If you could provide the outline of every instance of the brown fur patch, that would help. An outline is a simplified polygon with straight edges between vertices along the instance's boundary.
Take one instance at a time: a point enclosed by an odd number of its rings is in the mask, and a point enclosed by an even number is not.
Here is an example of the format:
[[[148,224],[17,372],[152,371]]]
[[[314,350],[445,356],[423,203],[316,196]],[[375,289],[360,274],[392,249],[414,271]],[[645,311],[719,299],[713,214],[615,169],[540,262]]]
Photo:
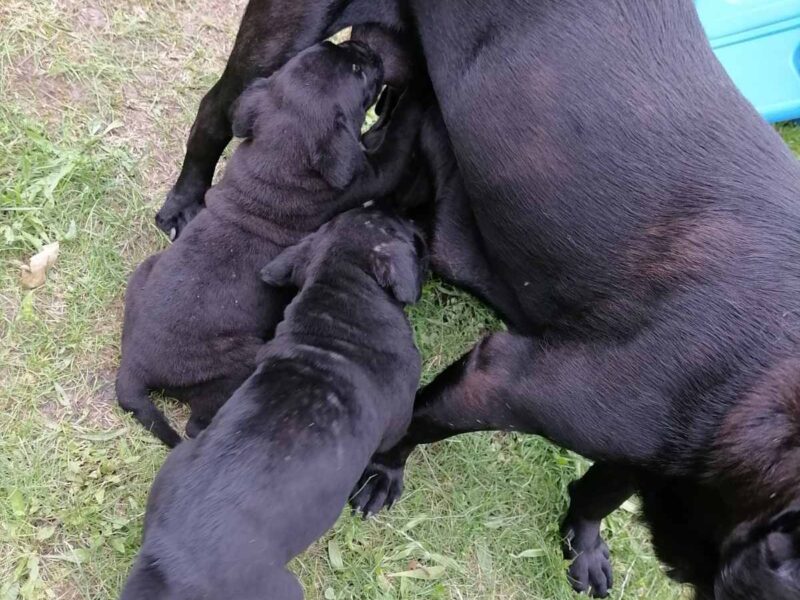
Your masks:
[[[627,260],[634,274],[640,277],[659,280],[678,280],[700,276],[703,273],[712,273],[728,260],[734,256],[737,243],[743,235],[742,226],[730,217],[718,216],[699,216],[695,218],[676,218],[654,223],[645,228],[641,240],[632,247],[627,254]]]
[[[770,369],[749,394],[728,414],[718,435],[712,455],[712,477],[719,478],[729,483],[734,508],[749,513],[777,510],[800,497],[800,358],[791,358]]]

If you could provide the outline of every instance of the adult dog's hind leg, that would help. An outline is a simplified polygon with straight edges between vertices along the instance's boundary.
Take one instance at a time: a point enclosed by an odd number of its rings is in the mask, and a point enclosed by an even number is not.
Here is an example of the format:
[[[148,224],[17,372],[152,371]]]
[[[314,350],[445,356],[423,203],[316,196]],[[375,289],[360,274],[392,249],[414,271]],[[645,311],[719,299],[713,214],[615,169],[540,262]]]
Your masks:
[[[600,534],[601,521],[625,502],[635,492],[635,478],[629,468],[599,461],[593,465],[584,476],[569,485],[570,506],[561,526],[565,558],[573,560],[567,573],[574,589],[579,592],[588,592],[595,597],[606,597],[613,584],[613,579],[608,547]]]

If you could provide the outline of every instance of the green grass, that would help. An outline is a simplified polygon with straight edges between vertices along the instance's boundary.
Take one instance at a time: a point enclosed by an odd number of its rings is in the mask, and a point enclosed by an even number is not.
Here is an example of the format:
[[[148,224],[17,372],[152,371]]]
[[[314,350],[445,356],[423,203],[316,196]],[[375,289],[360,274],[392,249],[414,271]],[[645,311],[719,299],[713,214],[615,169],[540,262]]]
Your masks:
[[[193,11],[191,3],[163,0],[101,2],[5,0],[0,10],[0,249],[0,599],[115,598],[138,548],[147,490],[166,453],[159,443],[114,406],[113,377],[117,365],[122,295],[127,276],[141,259],[166,244],[152,224],[152,215],[178,170],[185,138],[198,101],[220,71],[244,4],[213,1]],[[559,549],[557,522],[566,504],[566,484],[585,470],[587,462],[534,437],[483,434],[466,436],[421,450],[410,461],[405,498],[390,512],[366,523],[344,514],[332,533],[293,563],[311,599],[572,599]],[[446,286],[432,281],[411,316],[425,360],[426,381],[498,323],[484,307]],[[665,600],[681,597],[681,589],[665,580],[631,504],[608,519],[605,532],[612,548],[617,577],[614,597]],[[45,286],[29,293],[18,286],[18,265],[46,242],[60,240],[62,253]],[[781,131],[797,148],[800,129],[785,126]],[[407,577],[408,572],[429,574],[429,578]],[[174,419],[186,415],[168,405]]]

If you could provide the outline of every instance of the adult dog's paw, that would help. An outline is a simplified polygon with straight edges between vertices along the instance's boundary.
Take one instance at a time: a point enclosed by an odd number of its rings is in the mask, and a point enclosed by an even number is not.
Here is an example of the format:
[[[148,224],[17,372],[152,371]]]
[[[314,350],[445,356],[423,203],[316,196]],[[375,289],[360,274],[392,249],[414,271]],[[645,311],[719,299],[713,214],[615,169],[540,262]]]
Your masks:
[[[199,199],[190,198],[188,199],[180,195],[173,189],[168,194],[164,204],[156,215],[155,220],[158,228],[168,235],[171,241],[174,241],[188,224],[203,208],[202,199],[204,195],[200,194]]]
[[[593,598],[606,598],[613,585],[613,577],[608,546],[596,532],[595,527],[586,527],[587,531],[582,531],[582,526],[578,524],[574,526],[566,526],[562,532],[564,536],[564,557],[573,560],[567,572],[571,585],[575,591],[581,593],[589,593]]]
[[[350,504],[354,514],[360,513],[365,519],[377,513],[383,508],[390,509],[403,493],[404,465],[398,466],[391,466],[379,457],[374,457],[365,470],[350,497]]]

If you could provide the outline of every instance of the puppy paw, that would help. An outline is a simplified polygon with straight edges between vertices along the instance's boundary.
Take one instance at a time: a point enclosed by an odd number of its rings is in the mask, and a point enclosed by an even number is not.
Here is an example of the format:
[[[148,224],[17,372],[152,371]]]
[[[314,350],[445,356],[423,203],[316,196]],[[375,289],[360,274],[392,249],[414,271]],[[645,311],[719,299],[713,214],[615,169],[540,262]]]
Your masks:
[[[188,224],[203,208],[202,199],[202,193],[199,200],[181,196],[173,189],[168,195],[164,204],[158,212],[155,218],[157,226],[170,237],[170,241],[174,241]]]
[[[365,520],[385,507],[388,511],[396,501],[402,495],[403,489],[404,465],[396,466],[391,466],[378,457],[374,457],[372,461],[365,470],[350,497],[350,504],[354,514],[361,514]]]
[[[574,590],[579,593],[587,593],[596,598],[606,598],[613,585],[613,578],[608,547],[599,534],[595,533],[595,526],[586,527],[587,531],[580,525],[566,527],[563,532],[564,538],[564,557],[573,560],[567,572],[568,578]]]

